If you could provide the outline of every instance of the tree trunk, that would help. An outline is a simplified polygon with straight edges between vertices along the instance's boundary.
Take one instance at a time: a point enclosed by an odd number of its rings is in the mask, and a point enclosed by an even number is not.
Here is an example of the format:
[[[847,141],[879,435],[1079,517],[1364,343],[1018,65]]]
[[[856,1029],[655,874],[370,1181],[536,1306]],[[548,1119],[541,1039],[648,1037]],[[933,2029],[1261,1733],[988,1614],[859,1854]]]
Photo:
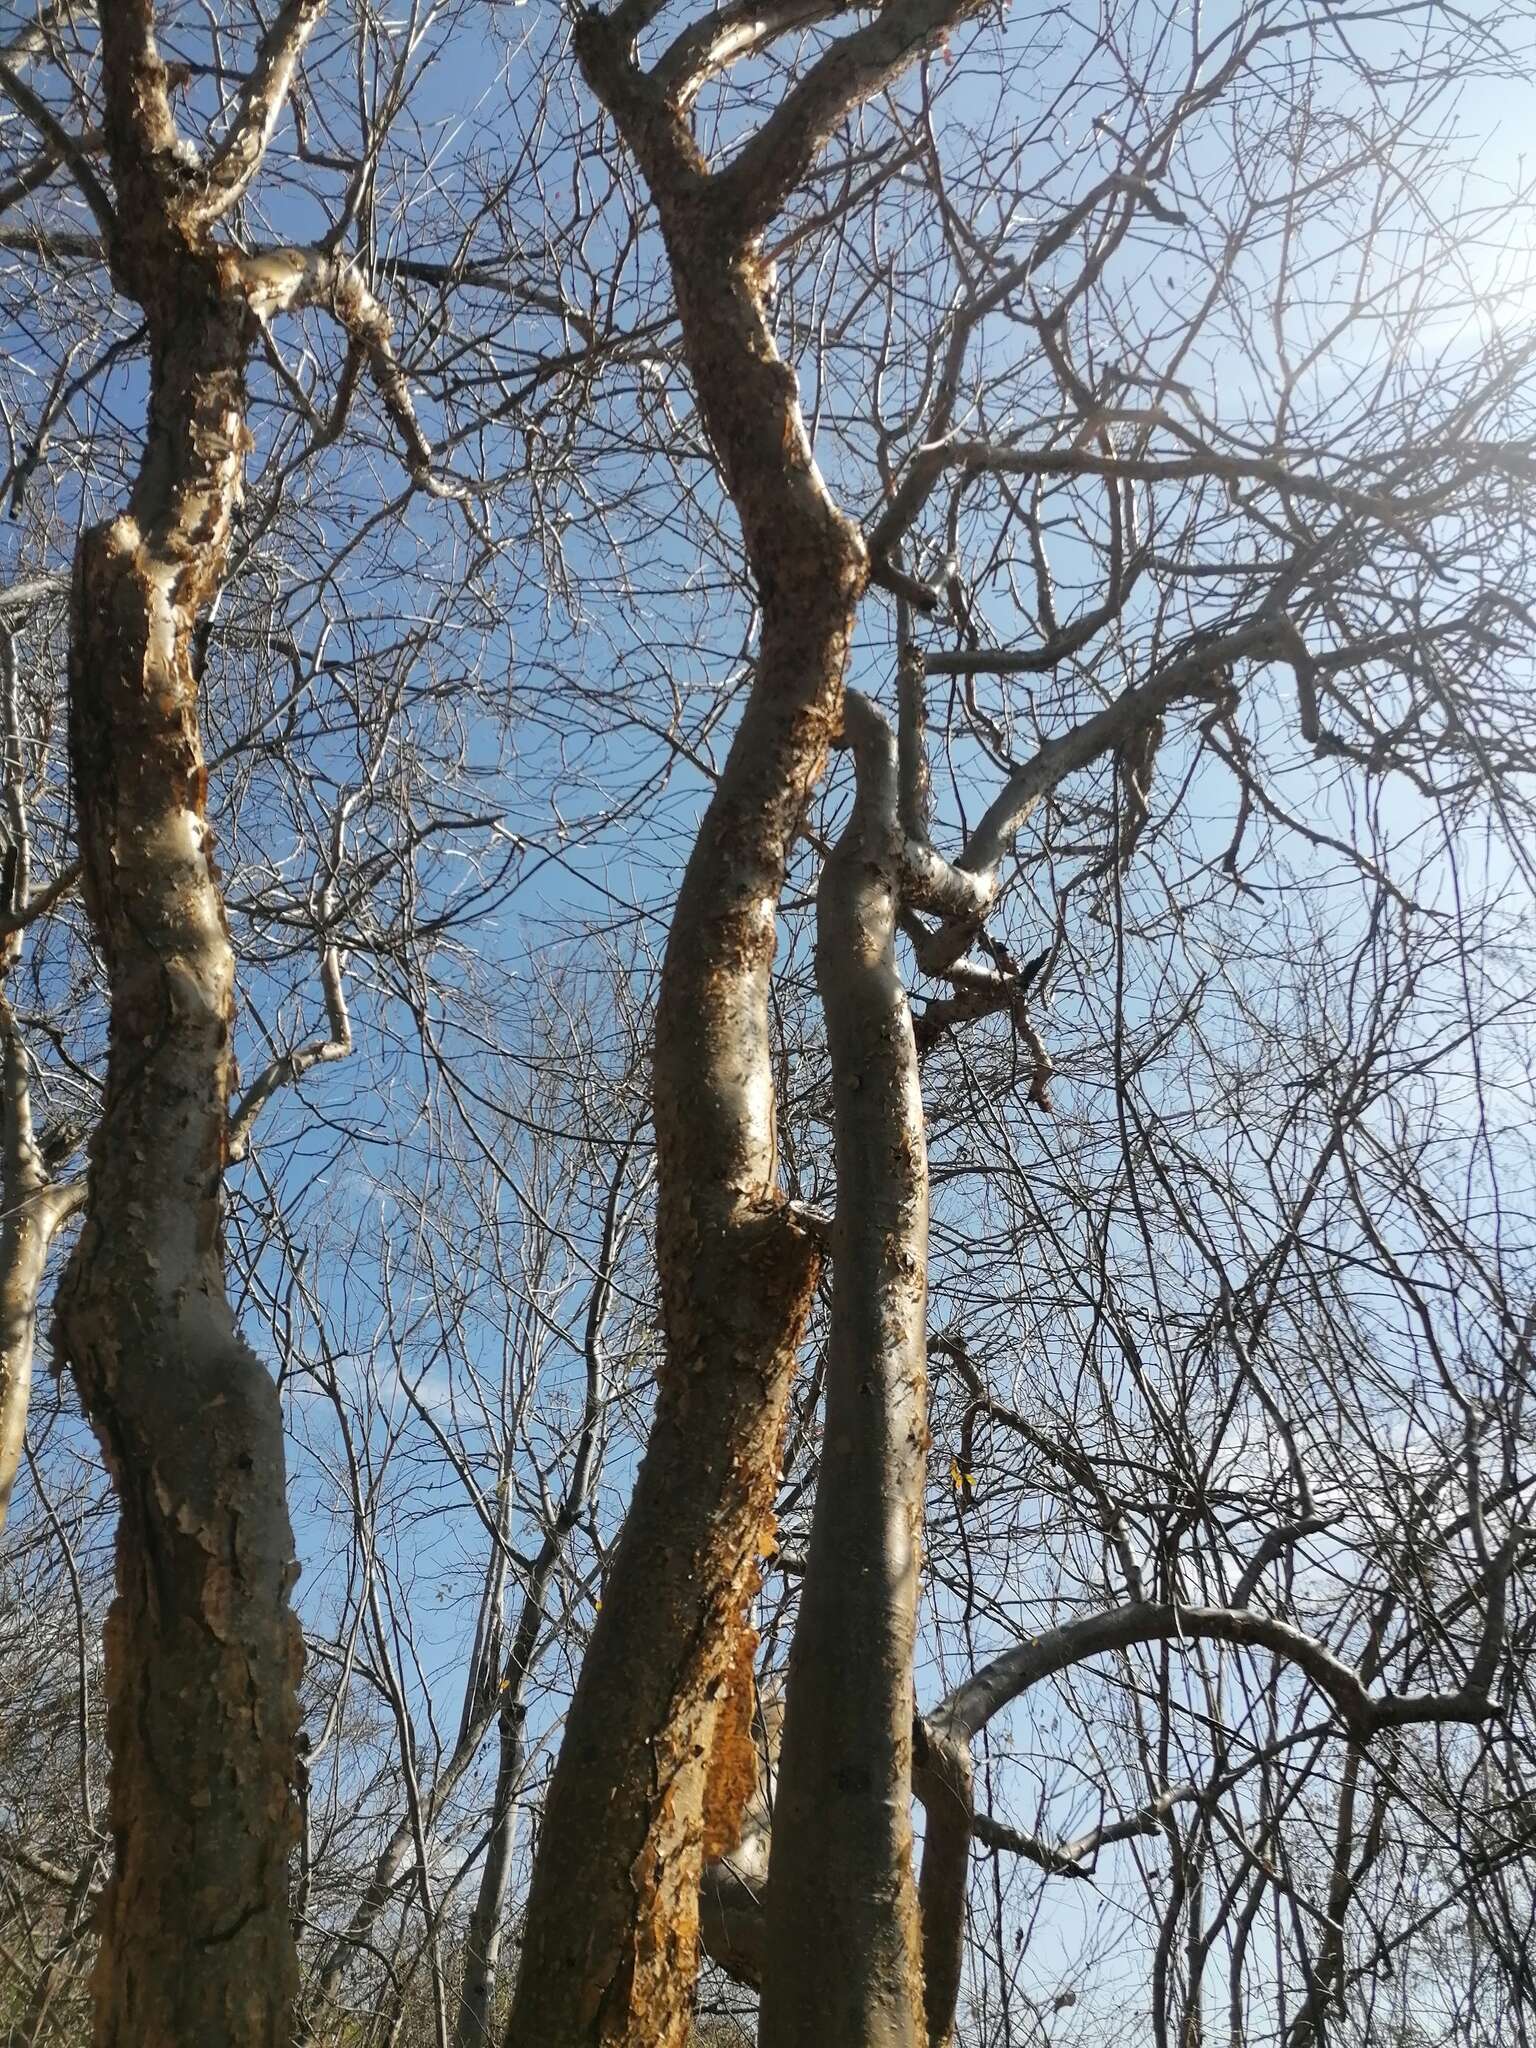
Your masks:
[[[687,865],[666,949],[657,1024],[653,1091],[658,1170],[657,1251],[667,1345],[652,1432],[569,1715],[544,1817],[508,2040],[518,2048],[669,2048],[685,2039],[697,1956],[699,1889],[705,1860],[731,1847],[755,1774],[750,1724],[758,1554],[768,1546],[790,1380],[817,1273],[816,1248],[791,1217],[777,1186],[768,991],[788,852],[840,718],[843,671],[866,568],[862,539],[830,499],[810,452],[793,372],[780,360],[764,317],[756,249],[715,210],[684,120],[657,102],[637,111],[626,97],[623,48],[609,25],[589,13],[577,28],[577,49],[595,91],[626,106],[626,133],[652,183],[676,282],[684,341],[702,409],[736,507],[763,608],[754,687]]]
[[[520,1700],[502,1713],[497,1774],[493,1798],[491,1830],[474,1907],[467,1931],[463,1980],[455,2025],[455,2048],[486,2048],[491,2039],[492,2013],[501,1946],[504,1912],[516,1831],[516,1798],[523,1770],[525,1709]]]
[[[4,1530],[24,1444],[35,1344],[36,1316],[50,1245],[62,1222],[79,1206],[80,1192],[67,1183],[61,1186],[44,1185],[17,1196],[6,1187],[4,1220],[0,1227],[0,1535]]]
[[[105,1636],[115,1869],[101,1906],[95,2037],[99,2048],[287,2048],[296,1978],[286,1870],[294,1837],[300,1636],[288,1600],[297,1571],[285,1502],[283,1431],[276,1387],[237,1331],[224,1283],[220,1206],[232,1072],[233,958],[213,861],[191,651],[192,628],[222,574],[244,448],[246,306],[222,290],[216,257],[159,249],[139,273],[151,336],[150,430],[130,510],[81,537],[73,593],[70,742],[86,901],[107,971],[111,999],[107,1091],[91,1158],[88,1220],[59,1295],[59,1332],[118,1493],[117,1594]]]
[[[11,881],[9,909],[17,923],[0,941],[0,1537],[4,1532],[16,1475],[23,1453],[35,1353],[37,1313],[51,1245],[61,1226],[78,1211],[84,1196],[83,1179],[55,1183],[33,1129],[29,1067],[3,983],[22,956],[23,921],[30,911],[30,853],[15,652],[7,640],[3,649],[7,863]]]
[[[14,1482],[23,1452],[35,1345],[37,1311],[51,1244],[61,1226],[80,1207],[84,1186],[78,1182],[52,1183],[33,1134],[27,1066],[7,1000],[0,994],[0,1167],[0,1371],[0,1534],[4,1533]]]
[[[946,2048],[952,2039],[963,1970],[970,1851],[974,1814],[974,1767],[969,1745],[921,1722],[915,1729],[914,1788],[925,1809],[924,1845],[919,1886],[926,2032],[929,2048]]]
[[[840,689],[846,622],[834,618],[808,653],[802,632],[766,627],[758,681],[691,859],[669,941],[657,1033],[655,1096],[659,1191],[658,1250],[667,1344],[652,1432],[572,1705],[546,1807],[509,2040],[525,2048],[597,2043],[662,2048],[683,2038],[696,1958],[698,1888],[705,1859],[729,1847],[751,1778],[752,1601],[759,1553],[768,1548],[788,1392],[817,1269],[814,1246],[792,1222],[775,1188],[767,992],[789,836],[824,746],[828,704]]]
[[[768,1961],[759,2033],[764,2048],[910,2048],[922,2037],[920,1937],[912,1863],[912,1674],[927,1433],[925,1342],[927,1175],[916,1045],[894,951],[901,871],[894,739],[877,711],[850,691],[845,716],[858,767],[858,795],[848,828],[824,868],[818,896],[817,976],[829,1035],[838,1193],[823,1446],[799,1613],[791,1653],[768,1890]]]

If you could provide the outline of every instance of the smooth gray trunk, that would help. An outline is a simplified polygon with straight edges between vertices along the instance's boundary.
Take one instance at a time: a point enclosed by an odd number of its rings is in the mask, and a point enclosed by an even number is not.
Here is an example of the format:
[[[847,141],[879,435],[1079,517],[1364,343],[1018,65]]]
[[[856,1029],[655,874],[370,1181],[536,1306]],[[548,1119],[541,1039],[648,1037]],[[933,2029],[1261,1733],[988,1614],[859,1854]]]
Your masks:
[[[916,1046],[893,947],[902,889],[894,739],[876,711],[850,690],[844,727],[858,764],[858,794],[847,830],[824,866],[818,897],[817,970],[832,1066],[838,1202],[833,1238],[834,1278],[821,1464],[789,1674],[770,1869],[767,1970],[759,2032],[763,2048],[913,2048],[922,2034],[920,1938],[912,1853],[912,1675],[927,1434],[925,1313],[928,1211],[926,1160]]]
[[[506,1897],[515,1842],[517,1803],[524,1758],[523,1730],[524,1710],[521,1703],[501,1715],[498,1767],[493,1800],[491,1829],[476,1899],[467,1930],[463,1978],[455,2026],[455,2048],[484,2048],[491,2039],[492,2016],[503,1932]]]

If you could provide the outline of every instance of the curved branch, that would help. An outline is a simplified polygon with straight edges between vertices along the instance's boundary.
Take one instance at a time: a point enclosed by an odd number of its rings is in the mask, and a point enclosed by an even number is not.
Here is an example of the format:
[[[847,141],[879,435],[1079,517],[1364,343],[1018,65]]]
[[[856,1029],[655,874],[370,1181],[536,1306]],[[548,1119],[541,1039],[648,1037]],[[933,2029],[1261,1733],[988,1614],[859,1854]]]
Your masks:
[[[775,217],[841,121],[947,33],[982,12],[987,0],[887,0],[875,21],[841,39],[823,54],[713,182],[715,203],[724,217],[746,234],[757,233]]]
[[[1352,1734],[1364,1740],[1379,1730],[1415,1722],[1479,1722],[1493,1717],[1497,1708],[1477,1685],[1486,1659],[1487,1626],[1469,1685],[1447,1694],[1371,1694],[1356,1671],[1322,1643],[1280,1619],[1245,1609],[1144,1602],[1078,1619],[1023,1642],[990,1663],[954,1690],[930,1719],[935,1726],[970,1740],[1000,1711],[1036,1683],[1095,1656],[1163,1640],[1211,1641],[1266,1650],[1297,1667],[1332,1702]],[[1491,1574],[1487,1620],[1497,1629],[1503,1606],[1504,1577]]]
[[[327,0],[287,0],[262,38],[256,61],[246,82],[235,118],[206,169],[203,194],[189,207],[190,218],[200,226],[212,225],[239,201],[260,169],[287,98],[299,59],[325,8]]]
[[[709,80],[732,63],[794,29],[808,27],[843,11],[843,0],[736,0],[736,4],[724,6],[680,32],[652,69],[650,76],[663,95],[680,111],[685,111]]]
[[[1200,639],[1140,684],[1129,687],[1102,710],[1043,747],[1013,775],[974,829],[956,865],[979,874],[995,868],[1038,805],[1065,777],[1113,750],[1141,727],[1180,700],[1216,700],[1228,691],[1226,672],[1233,662],[1281,652],[1285,628],[1265,617],[1233,632]]]
[[[237,1163],[246,1158],[255,1125],[268,1101],[281,1088],[294,1085],[316,1066],[349,1057],[353,1049],[353,1033],[343,985],[340,953],[334,944],[325,946],[321,959],[321,979],[328,1019],[328,1033],[272,1059],[248,1089],[231,1118],[227,1150],[229,1161]]]

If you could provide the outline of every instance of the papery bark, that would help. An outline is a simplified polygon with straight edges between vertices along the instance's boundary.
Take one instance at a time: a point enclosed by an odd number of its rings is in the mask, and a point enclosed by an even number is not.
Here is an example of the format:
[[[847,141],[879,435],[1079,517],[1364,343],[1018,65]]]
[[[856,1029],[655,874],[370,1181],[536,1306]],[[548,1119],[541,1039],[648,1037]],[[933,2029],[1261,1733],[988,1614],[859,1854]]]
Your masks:
[[[288,1861],[295,1833],[300,1636],[289,1600],[297,1569],[285,1501],[283,1428],[276,1386],[238,1331],[225,1286],[220,1199],[233,1075],[234,960],[215,867],[198,717],[192,634],[223,577],[248,440],[244,373],[255,325],[227,260],[180,207],[187,192],[149,5],[102,10],[103,91],[116,201],[114,275],[143,309],[149,340],[149,420],[142,464],[127,508],[82,535],[75,560],[70,645],[70,751],[85,900],[111,992],[107,1074],[102,1116],[91,1147],[87,1222],[58,1294],[58,1334],[118,1494],[116,1597],[105,1632],[113,1872],[100,1906],[94,2018],[97,2048],[288,2048],[297,1974],[288,1898]]]
[[[684,874],[665,956],[657,1024],[653,1092],[658,1168],[657,1254],[667,1341],[651,1435],[573,1702],[543,1821],[508,2040],[554,2048],[586,2043],[666,2048],[685,2039],[697,1956],[699,1889],[704,1863],[733,1843],[753,1777],[750,1727],[757,1558],[772,1542],[771,1512],[792,1372],[817,1273],[816,1245],[794,1221],[777,1186],[768,1000],[778,907],[792,841],[840,720],[843,672],[866,567],[859,534],[831,501],[811,456],[792,371],[780,360],[764,315],[756,251],[720,219],[681,120],[655,103],[634,108],[607,24],[585,17],[577,50],[598,93],[625,110],[626,134],[650,176],[673,269],[688,364],[742,527],[763,610],[755,683]]]
[[[102,1120],[91,1149],[89,1218],[59,1297],[59,1333],[118,1492],[117,1596],[108,1625],[106,1676],[115,1870],[102,1905],[96,2042],[155,2048],[202,2038],[272,2048],[286,2042],[296,1973],[287,1899],[287,1857],[294,1838],[299,1639],[288,1598],[297,1570],[285,1503],[282,1425],[276,1388],[237,1330],[224,1286],[219,1197],[232,1070],[233,960],[212,860],[190,650],[191,629],[221,567],[218,496],[188,446],[240,423],[243,347],[205,290],[193,297],[188,326],[161,343],[152,402],[161,416],[132,512],[82,537],[77,565],[71,675],[71,747],[88,906],[107,968],[112,1000],[108,1076]],[[215,541],[197,538],[211,511]]]

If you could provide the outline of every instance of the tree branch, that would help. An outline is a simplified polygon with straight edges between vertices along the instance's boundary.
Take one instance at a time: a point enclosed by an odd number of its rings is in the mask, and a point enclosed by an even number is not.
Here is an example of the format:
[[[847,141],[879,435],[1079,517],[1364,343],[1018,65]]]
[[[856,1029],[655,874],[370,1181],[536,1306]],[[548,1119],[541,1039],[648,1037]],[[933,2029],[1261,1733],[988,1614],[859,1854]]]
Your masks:
[[[280,1088],[294,1085],[317,1065],[346,1059],[353,1051],[353,1033],[343,985],[340,953],[334,944],[326,944],[321,957],[321,978],[329,1027],[328,1034],[274,1058],[251,1085],[230,1120],[227,1154],[232,1163],[246,1158],[253,1129],[265,1105]]]
[[[189,207],[190,220],[206,228],[225,215],[241,198],[260,169],[289,93],[294,73],[306,45],[325,10],[326,0],[286,0],[261,40],[256,60],[246,81],[235,118],[204,172],[204,193]]]
[[[983,12],[988,0],[887,0],[874,22],[845,36],[820,57],[751,138],[714,178],[712,202],[737,231],[750,235],[759,232],[777,215],[839,123],[945,34]]]
[[[930,1719],[937,1726],[972,1739],[995,1714],[1039,1681],[1092,1657],[1155,1641],[1210,1641],[1266,1650],[1295,1666],[1330,1699],[1352,1733],[1365,1740],[1378,1730],[1421,1722],[1483,1721],[1496,1711],[1487,1696],[1467,1686],[1451,1694],[1371,1695],[1357,1672],[1316,1639],[1275,1618],[1244,1609],[1143,1602],[1081,1618],[1026,1641],[1002,1655],[955,1689]],[[1497,1629],[1502,1613],[1502,1580],[1490,1586],[1487,1622]]]
[[[686,110],[709,79],[741,57],[760,49],[781,35],[842,13],[845,0],[768,0],[768,4],[754,4],[754,0],[737,0],[737,4],[722,7],[679,33],[649,74],[656,87],[680,112]]]
[[[94,170],[85,140],[72,135],[36,92],[16,72],[9,63],[0,58],[0,89],[36,128],[58,160],[67,164],[89,209],[110,244],[116,230],[116,214],[109,194]]]

